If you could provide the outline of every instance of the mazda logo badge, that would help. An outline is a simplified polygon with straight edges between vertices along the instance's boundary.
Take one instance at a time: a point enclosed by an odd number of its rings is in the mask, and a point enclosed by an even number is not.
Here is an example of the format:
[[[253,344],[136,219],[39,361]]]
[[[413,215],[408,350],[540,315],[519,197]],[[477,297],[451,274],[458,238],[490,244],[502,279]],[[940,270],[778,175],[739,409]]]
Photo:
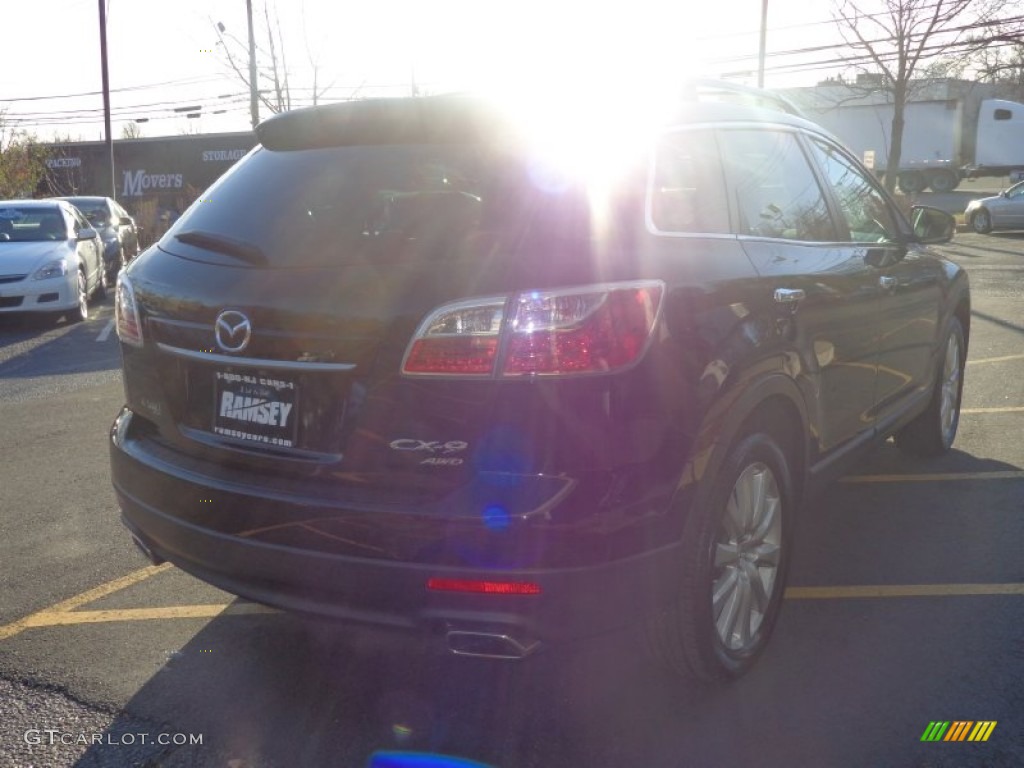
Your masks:
[[[215,324],[215,336],[218,346],[226,352],[240,352],[245,349],[250,340],[252,330],[250,321],[243,313],[233,310],[225,310],[218,315]]]

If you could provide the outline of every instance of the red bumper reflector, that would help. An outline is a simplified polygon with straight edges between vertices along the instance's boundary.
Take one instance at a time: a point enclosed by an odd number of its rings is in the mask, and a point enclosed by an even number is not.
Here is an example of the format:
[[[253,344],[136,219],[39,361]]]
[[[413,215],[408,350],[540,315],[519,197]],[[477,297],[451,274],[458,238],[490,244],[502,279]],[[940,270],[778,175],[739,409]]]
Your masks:
[[[429,590],[473,593],[519,595],[536,595],[541,593],[541,588],[539,584],[528,582],[504,582],[435,578],[428,579],[427,586]]]

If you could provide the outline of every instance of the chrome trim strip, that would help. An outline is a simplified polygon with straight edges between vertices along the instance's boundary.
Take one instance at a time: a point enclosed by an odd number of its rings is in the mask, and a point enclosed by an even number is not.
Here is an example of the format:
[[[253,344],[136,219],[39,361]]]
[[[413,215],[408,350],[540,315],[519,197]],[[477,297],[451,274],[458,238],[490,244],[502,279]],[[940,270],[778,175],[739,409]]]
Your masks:
[[[188,359],[198,360],[204,362],[235,366],[280,370],[323,371],[332,371],[337,372],[354,370],[357,366],[353,363],[335,363],[305,362],[241,357],[183,349],[163,343],[157,341],[157,347],[163,352]]]

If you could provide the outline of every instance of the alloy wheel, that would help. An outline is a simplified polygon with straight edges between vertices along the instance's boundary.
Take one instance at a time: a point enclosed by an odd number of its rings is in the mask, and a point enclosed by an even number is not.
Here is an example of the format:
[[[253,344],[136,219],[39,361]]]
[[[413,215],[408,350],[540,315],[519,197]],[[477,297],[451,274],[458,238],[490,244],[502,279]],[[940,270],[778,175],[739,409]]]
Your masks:
[[[712,614],[719,639],[727,651],[743,653],[754,646],[778,584],[782,542],[782,499],[775,476],[766,464],[757,462],[746,467],[737,479],[723,516],[718,540],[714,548],[712,598]]]
[[[941,386],[940,421],[943,438],[946,444],[950,444],[956,427],[957,409],[960,385],[961,367],[960,362],[961,352],[959,339],[956,334],[950,334],[946,347]]]
[[[88,318],[88,297],[87,282],[84,273],[80,271],[78,275],[78,310],[79,316],[83,319]]]

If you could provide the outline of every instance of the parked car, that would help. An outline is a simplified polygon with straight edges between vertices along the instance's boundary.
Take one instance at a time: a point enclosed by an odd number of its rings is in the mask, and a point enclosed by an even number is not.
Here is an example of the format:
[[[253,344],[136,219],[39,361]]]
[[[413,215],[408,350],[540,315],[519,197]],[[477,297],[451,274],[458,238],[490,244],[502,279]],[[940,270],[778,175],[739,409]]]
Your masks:
[[[532,144],[498,111],[467,95],[353,102],[279,114],[258,126],[259,147],[222,177],[160,240],[120,274],[115,305],[127,401],[109,433],[112,477],[124,522],[142,551],[235,594],[286,609],[428,632],[455,654],[520,659],[549,642],[572,642],[616,627],[644,625],[654,651],[681,675],[717,680],[744,673],[764,648],[778,615],[800,505],[870,446],[892,435],[903,450],[932,456],[949,450],[956,434],[971,316],[967,275],[928,246],[951,240],[955,221],[941,210],[915,207],[912,226],[868,171],[827,132],[795,115],[727,103],[689,103],[648,142],[599,145],[603,122],[595,117],[564,145]]]
[[[1005,190],[996,196],[977,199],[970,202],[965,211],[965,218],[973,230],[982,235],[995,230],[1024,229],[1024,180]]]
[[[100,235],[103,243],[103,256],[109,280],[112,284],[121,268],[137,256],[139,252],[139,241],[137,228],[134,219],[121,205],[111,198],[99,196],[75,196],[59,198],[68,201],[81,211]]]
[[[108,285],[101,254],[102,245],[98,234],[80,212],[68,203],[61,201],[8,200],[0,202],[0,312],[18,313],[27,312],[63,315],[71,322],[88,318],[88,301],[92,296],[103,297]]]

